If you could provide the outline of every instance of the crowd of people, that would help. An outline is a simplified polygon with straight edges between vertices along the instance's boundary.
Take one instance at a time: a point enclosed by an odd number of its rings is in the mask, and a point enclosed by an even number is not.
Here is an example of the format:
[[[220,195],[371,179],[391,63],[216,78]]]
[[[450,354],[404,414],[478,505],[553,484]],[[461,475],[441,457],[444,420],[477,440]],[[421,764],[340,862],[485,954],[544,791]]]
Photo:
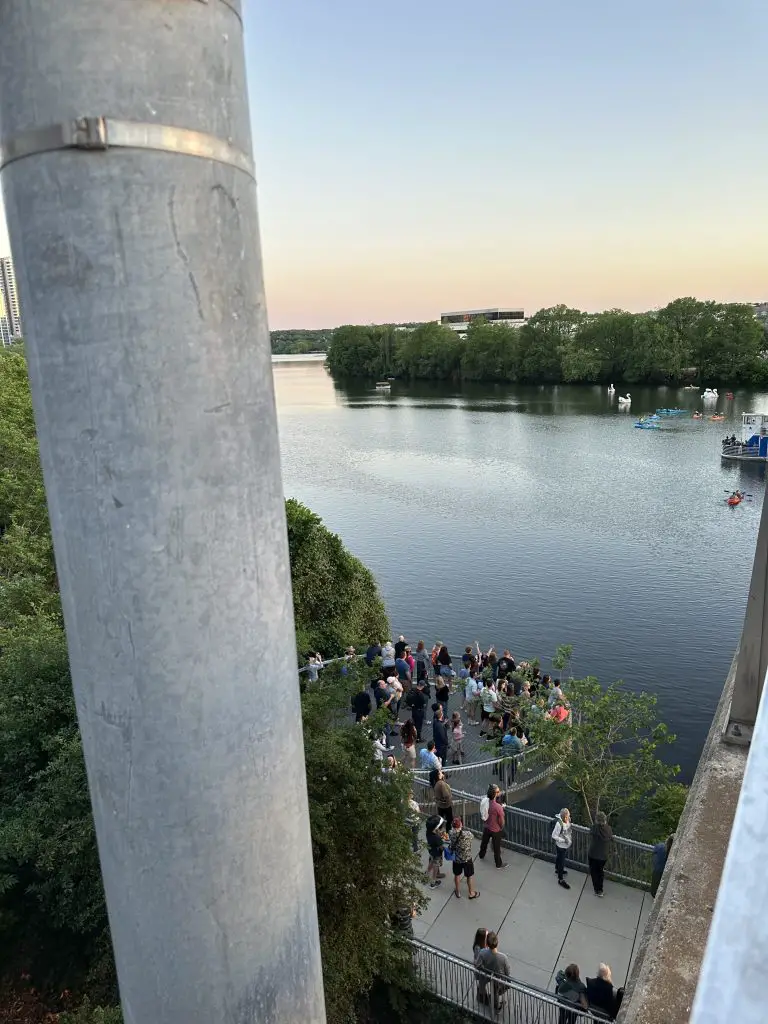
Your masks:
[[[477,728],[485,744],[497,744],[500,753],[519,754],[531,743],[538,722],[547,718],[567,726],[571,720],[570,707],[560,680],[542,673],[535,662],[517,661],[508,649],[498,656],[493,647],[483,654],[478,644],[466,647],[456,665],[446,646],[438,641],[429,651],[421,640],[414,649],[401,635],[396,642],[372,643],[363,656],[371,677],[350,700],[356,721],[364,727],[374,710],[384,708],[389,712],[384,729],[371,734],[375,758],[380,761],[383,775],[405,768],[427,770],[436,812],[428,816],[424,826],[428,860],[425,879],[431,889],[441,886],[447,875],[441,868],[451,863],[454,897],[461,900],[463,878],[468,899],[475,900],[481,895],[475,884],[474,835],[454,811],[452,792],[444,768],[465,763],[465,726]],[[577,965],[572,964],[557,975],[556,992],[562,1005],[560,1024],[575,1022],[579,1009],[597,1010],[614,1020],[624,990],[613,990],[610,967],[600,963],[596,977],[581,982]],[[477,931],[472,957],[478,970],[478,1001],[498,1004],[503,998],[504,986],[492,983],[493,976],[510,977],[508,960],[498,949],[498,936],[484,928]],[[506,823],[503,795],[498,785],[492,784],[479,804],[483,828],[477,858],[484,860],[490,847],[496,869],[507,867],[502,857],[502,838]],[[605,815],[598,813],[591,829],[588,863],[595,896],[603,897],[604,870],[614,836]],[[553,818],[551,831],[557,884],[568,890],[566,863],[573,839],[570,811],[565,807]],[[422,809],[412,794],[406,814],[415,852],[419,852]],[[309,667],[315,679],[323,663],[318,653]],[[459,692],[460,708],[449,713],[449,699]],[[393,738],[400,740],[400,762],[396,757]],[[346,658],[358,658],[354,648],[347,649]],[[654,882],[660,857],[654,857]]]
[[[565,724],[570,723],[570,709],[559,680],[541,672],[537,664],[516,660],[508,649],[499,656],[493,647],[483,654],[478,644],[466,647],[456,668],[446,646],[438,641],[429,652],[423,641],[419,641],[414,651],[402,635],[396,643],[370,644],[363,658],[371,670],[370,694],[365,684],[351,699],[356,722],[364,723],[375,709],[386,708],[390,716],[384,730],[384,746],[378,736],[375,740],[377,755],[383,754],[393,736],[399,736],[403,760],[409,767],[427,770],[440,766],[464,764],[466,757],[466,727],[479,727],[478,736],[485,745],[496,745],[501,753],[512,755],[522,753],[529,744],[537,723],[546,718]],[[460,708],[449,713],[449,700],[456,691],[461,695]],[[425,724],[431,728],[432,735],[422,750],[417,746],[425,742]],[[351,648],[346,656],[355,656]]]

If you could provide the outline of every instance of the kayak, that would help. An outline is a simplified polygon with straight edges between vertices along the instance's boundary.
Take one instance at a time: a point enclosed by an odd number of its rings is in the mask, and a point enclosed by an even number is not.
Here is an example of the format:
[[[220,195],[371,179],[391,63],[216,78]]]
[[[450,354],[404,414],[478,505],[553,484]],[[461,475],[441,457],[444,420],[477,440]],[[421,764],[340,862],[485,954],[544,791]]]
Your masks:
[[[728,505],[733,507],[739,505],[743,499],[740,497],[736,497],[732,496],[726,499]]]

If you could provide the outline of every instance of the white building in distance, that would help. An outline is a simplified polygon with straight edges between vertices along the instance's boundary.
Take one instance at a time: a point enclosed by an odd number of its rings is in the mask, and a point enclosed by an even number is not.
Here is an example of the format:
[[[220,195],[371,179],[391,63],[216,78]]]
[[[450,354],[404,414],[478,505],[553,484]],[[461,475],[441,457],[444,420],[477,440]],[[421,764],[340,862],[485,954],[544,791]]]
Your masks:
[[[526,320],[523,308],[499,307],[459,311],[441,314],[440,324],[465,336],[468,327],[471,322],[477,320],[484,320],[492,324],[503,324],[509,326],[519,327],[524,325]]]
[[[1,304],[0,316],[7,321],[7,332],[0,325],[0,332],[3,336],[3,344],[10,343],[5,340],[6,332],[10,334],[10,339],[14,340],[23,336],[20,308],[16,284],[15,274],[11,257],[2,257],[0,261],[0,306]]]

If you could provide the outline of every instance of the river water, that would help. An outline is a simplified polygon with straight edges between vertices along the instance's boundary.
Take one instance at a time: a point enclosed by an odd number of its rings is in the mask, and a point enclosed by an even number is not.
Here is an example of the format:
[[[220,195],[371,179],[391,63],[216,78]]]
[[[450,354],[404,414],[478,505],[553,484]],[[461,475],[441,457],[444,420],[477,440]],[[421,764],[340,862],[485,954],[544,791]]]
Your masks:
[[[719,456],[720,438],[740,429],[741,411],[768,411],[768,396],[737,392],[733,401],[718,400],[726,422],[671,420],[659,432],[633,429],[636,417],[660,407],[700,407],[699,393],[669,388],[632,388],[632,413],[621,412],[602,387],[461,386],[395,382],[389,394],[376,393],[371,385],[340,386],[331,380],[321,361],[283,360],[274,362],[285,492],[309,505],[377,577],[395,633],[414,641],[442,639],[454,652],[478,638],[482,646],[509,647],[518,658],[540,656],[545,672],[558,642],[574,644],[573,672],[657,692],[661,717],[678,735],[674,756],[690,780],[741,631],[763,490],[763,469],[723,463]],[[754,493],[754,500],[732,510],[725,505],[726,491],[738,487]]]

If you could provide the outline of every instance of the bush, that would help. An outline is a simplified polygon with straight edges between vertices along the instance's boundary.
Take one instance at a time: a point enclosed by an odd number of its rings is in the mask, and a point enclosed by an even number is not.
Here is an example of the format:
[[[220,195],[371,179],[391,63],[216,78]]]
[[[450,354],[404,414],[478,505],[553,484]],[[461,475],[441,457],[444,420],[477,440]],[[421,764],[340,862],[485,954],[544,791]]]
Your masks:
[[[295,499],[289,499],[286,503],[297,646],[302,664],[308,651],[319,651],[326,656],[341,655],[350,644],[362,649],[375,639],[384,641],[389,631],[389,623],[374,577],[361,561],[348,552],[339,537],[325,528],[320,517]]]
[[[76,1011],[63,1013],[58,1016],[58,1024],[123,1024],[123,1017],[119,1007],[92,1007],[90,1001],[86,998],[83,1003]]]

